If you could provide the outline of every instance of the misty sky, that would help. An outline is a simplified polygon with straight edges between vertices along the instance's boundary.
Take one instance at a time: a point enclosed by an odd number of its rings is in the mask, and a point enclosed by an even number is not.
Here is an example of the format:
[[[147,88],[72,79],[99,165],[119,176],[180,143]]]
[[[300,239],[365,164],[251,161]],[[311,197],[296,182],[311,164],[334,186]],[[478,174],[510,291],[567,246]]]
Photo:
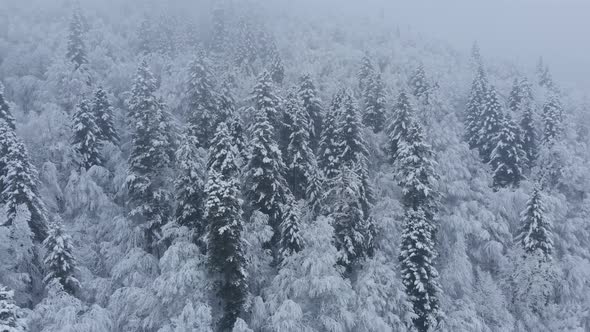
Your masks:
[[[410,1],[390,0],[385,15],[428,35],[447,41],[458,48],[468,49],[474,40],[478,40],[483,54],[489,56],[497,56],[515,61],[522,64],[533,66],[542,54],[560,85],[566,86],[577,84],[590,89],[590,0],[446,0],[442,1],[428,0],[414,0]]]

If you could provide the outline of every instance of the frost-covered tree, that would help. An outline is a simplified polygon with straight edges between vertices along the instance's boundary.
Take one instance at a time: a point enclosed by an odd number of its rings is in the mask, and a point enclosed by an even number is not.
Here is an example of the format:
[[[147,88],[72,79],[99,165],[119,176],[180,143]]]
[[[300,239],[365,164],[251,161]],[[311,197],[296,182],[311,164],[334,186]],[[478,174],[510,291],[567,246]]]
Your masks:
[[[522,225],[515,239],[523,248],[525,253],[532,254],[538,251],[545,259],[550,260],[553,249],[552,229],[551,224],[548,218],[541,188],[537,186],[533,190],[524,210],[521,212],[521,221]]]
[[[284,66],[282,62],[282,60],[279,54],[275,52],[275,53],[272,58],[269,70],[269,72],[273,82],[279,85],[281,85],[282,84],[285,77],[285,71]]]
[[[535,164],[538,157],[538,145],[537,130],[535,125],[535,121],[534,110],[533,106],[530,102],[522,104],[522,116],[520,122],[520,128],[522,144],[522,147],[524,151],[526,160],[525,160],[527,168],[532,168]]]
[[[180,315],[173,320],[173,328],[170,332],[213,332],[211,318],[211,311],[209,307],[203,304],[199,304],[195,307],[192,303],[188,301]]]
[[[425,104],[429,104],[430,96],[430,88],[431,90],[430,84],[427,79],[423,64],[420,64],[414,72],[410,78],[408,83],[411,93],[420,101]]]
[[[43,244],[46,249],[46,254],[44,260],[45,265],[48,271],[47,275],[44,280],[48,284],[59,283],[64,290],[71,294],[75,294],[80,289],[80,283],[75,276],[77,268],[77,262],[73,254],[73,246],[71,236],[64,231],[62,223],[58,221],[50,224],[48,235]]]
[[[206,223],[204,217],[204,206],[205,196],[204,192],[205,164],[202,151],[197,148],[198,142],[196,137],[189,135],[185,135],[179,145],[176,155],[176,159],[178,174],[175,182],[176,214],[176,221],[179,225],[187,227],[190,232],[193,243],[199,245],[204,248],[202,237],[205,235],[206,227]]]
[[[15,122],[7,102],[4,98],[3,91],[3,87],[0,82],[0,204],[2,201],[2,192],[5,185],[5,179],[7,172],[7,167],[9,147],[13,145],[16,140],[15,131]]]
[[[11,112],[8,102],[5,98],[4,93],[4,87],[0,81],[0,121],[2,121],[6,122],[6,123],[10,129],[15,130],[15,120]]]
[[[388,136],[388,151],[390,155],[390,159],[393,161],[397,160],[400,145],[406,139],[409,128],[415,117],[415,112],[411,105],[408,97],[405,92],[401,92],[393,109],[392,117],[390,118],[386,132]]]
[[[251,97],[255,110],[264,112],[269,122],[274,130],[278,130],[280,120],[278,106],[278,99],[276,95],[274,95],[271,74],[267,71],[265,71],[259,75],[256,84],[251,95]]]
[[[539,86],[544,87],[550,89],[554,87],[554,83],[549,69],[548,65],[544,64],[543,57],[540,57],[538,62],[537,65],[536,71],[538,79],[538,82]]]
[[[280,247],[279,252],[281,260],[282,259],[302,250],[303,246],[303,240],[300,233],[302,217],[301,204],[290,197],[285,208],[285,215],[280,226],[281,230]]]
[[[0,331],[5,332],[23,332],[27,330],[23,317],[23,313],[21,308],[15,303],[14,298],[14,291],[8,289],[7,287],[0,285]]]
[[[481,131],[483,119],[482,116],[485,104],[488,87],[487,79],[484,71],[482,67],[478,67],[477,73],[472,85],[470,94],[465,113],[465,123],[466,131],[465,136],[470,148],[472,149],[479,148]]]
[[[484,163],[488,163],[492,157],[492,152],[496,146],[498,136],[500,133],[503,126],[504,111],[502,105],[499,100],[498,94],[493,86],[490,86],[487,90],[486,97],[485,97],[481,115],[481,125],[479,128],[479,137],[478,144],[480,156]]]
[[[322,170],[327,179],[333,178],[337,174],[342,162],[341,163],[342,148],[339,144],[340,141],[338,137],[338,126],[342,111],[343,100],[346,95],[346,89],[341,89],[334,95],[329,109],[325,117],[324,126],[321,134],[317,156],[318,156],[318,165]]]
[[[385,122],[385,105],[386,101],[385,98],[383,82],[380,73],[375,73],[367,78],[365,89],[363,94],[364,106],[365,107],[362,119],[364,125],[372,129],[375,134],[383,130]]]
[[[217,107],[218,111],[216,119],[215,128],[220,123],[225,122],[230,124],[232,119],[236,116],[239,116],[236,113],[236,103],[235,98],[232,92],[231,81],[231,77],[226,77],[223,81],[220,87],[220,91],[217,97]]]
[[[375,74],[375,68],[368,54],[365,54],[362,59],[361,61],[361,65],[358,73],[359,87],[360,91],[364,91],[368,82],[368,80],[370,76]]]
[[[317,150],[319,143],[323,125],[323,110],[319,99],[317,90],[309,74],[306,74],[300,78],[298,95],[302,103],[302,107],[306,111],[309,128],[308,126],[310,141],[310,147],[314,152]]]
[[[563,112],[562,107],[557,95],[553,93],[551,93],[543,108],[542,116],[544,128],[543,133],[543,143],[547,145],[551,145],[560,137],[562,130]]]
[[[83,18],[79,10],[75,10],[70,21],[66,57],[74,64],[76,69],[88,63],[85,44],[83,38],[84,30],[83,26],[84,26]]]
[[[146,61],[142,60],[138,68],[129,103],[129,112],[134,125],[132,136],[132,147],[129,159],[128,175],[126,181],[128,192],[129,217],[143,234],[144,240],[140,243],[148,252],[159,255],[158,241],[161,237],[161,227],[167,223],[171,215],[171,208],[170,203],[172,195],[169,188],[169,180],[168,173],[173,161],[173,149],[172,127],[170,121],[170,115],[165,109],[163,103],[154,94],[156,89],[155,81]]]
[[[120,140],[115,127],[114,120],[113,109],[108,99],[107,92],[103,87],[99,86],[95,92],[94,95],[91,106],[91,111],[94,116],[94,120],[100,131],[97,139],[102,142],[109,142],[117,146]]]
[[[211,14],[212,24],[212,29],[209,42],[209,46],[210,50],[216,53],[221,53],[225,51],[229,45],[227,44],[228,40],[228,35],[227,18],[226,11],[224,7],[220,5],[216,5],[213,9]]]
[[[223,175],[224,170],[222,166],[220,169],[212,169],[209,173],[209,178],[206,189],[207,196],[206,207],[206,217],[209,224],[208,253],[208,260],[210,269],[218,278],[217,290],[220,298],[223,302],[223,316],[219,324],[221,330],[230,330],[242,311],[246,298],[247,289],[245,269],[245,259],[242,247],[241,236],[243,228],[239,195],[239,187],[235,177]]]
[[[75,159],[78,166],[87,170],[93,166],[97,165],[99,166],[103,165],[103,159],[100,153],[101,141],[100,142],[101,133],[101,129],[97,124],[95,114],[92,110],[92,106],[88,100],[82,100],[76,107],[72,120],[72,129],[73,133],[71,141],[73,151],[75,155]]]
[[[518,187],[523,177],[522,167],[524,163],[525,152],[522,147],[520,132],[518,126],[514,123],[509,115],[505,115],[502,126],[499,133],[495,139],[496,145],[491,153],[490,162],[493,174],[493,188]]]
[[[217,170],[222,173],[223,176],[230,177],[234,176],[239,173],[238,164],[236,159],[238,151],[234,145],[232,139],[228,126],[224,123],[220,123],[209,150],[209,158],[207,164],[207,170]]]
[[[532,89],[527,79],[525,78],[519,79],[515,77],[508,99],[508,109],[514,113],[518,113],[522,111],[524,106],[532,102]]]
[[[200,55],[191,62],[189,69],[189,78],[187,84],[187,98],[186,102],[189,113],[189,134],[196,137],[199,143],[199,147],[208,149],[215,133],[218,116],[218,100],[217,95],[214,91],[213,75],[210,69],[210,64],[204,55]]]

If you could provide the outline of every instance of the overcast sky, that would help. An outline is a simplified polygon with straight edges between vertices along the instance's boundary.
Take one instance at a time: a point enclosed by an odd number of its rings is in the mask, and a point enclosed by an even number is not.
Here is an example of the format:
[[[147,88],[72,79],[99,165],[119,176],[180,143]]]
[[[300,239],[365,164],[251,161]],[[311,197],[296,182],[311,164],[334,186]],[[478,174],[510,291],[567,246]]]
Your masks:
[[[386,16],[396,20],[426,34],[448,42],[461,49],[469,49],[474,40],[478,40],[484,56],[496,56],[515,60],[522,64],[535,65],[541,54],[559,82],[565,86],[576,84],[590,90],[590,0],[402,0],[383,0],[388,3]]]

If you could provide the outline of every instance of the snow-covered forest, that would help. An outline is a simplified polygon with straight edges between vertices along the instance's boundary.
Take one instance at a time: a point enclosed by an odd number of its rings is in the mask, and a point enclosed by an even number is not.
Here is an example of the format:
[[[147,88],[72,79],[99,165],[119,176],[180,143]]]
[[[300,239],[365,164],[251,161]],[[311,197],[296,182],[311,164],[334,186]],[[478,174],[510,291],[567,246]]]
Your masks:
[[[252,332],[511,331],[590,331],[590,177],[590,107],[582,92],[554,78],[549,62],[532,58],[528,67],[511,62],[509,52],[501,58],[486,55],[484,44],[460,50],[382,16],[366,17],[340,6],[320,6],[321,1],[0,0],[0,332],[165,332],[212,331]]]

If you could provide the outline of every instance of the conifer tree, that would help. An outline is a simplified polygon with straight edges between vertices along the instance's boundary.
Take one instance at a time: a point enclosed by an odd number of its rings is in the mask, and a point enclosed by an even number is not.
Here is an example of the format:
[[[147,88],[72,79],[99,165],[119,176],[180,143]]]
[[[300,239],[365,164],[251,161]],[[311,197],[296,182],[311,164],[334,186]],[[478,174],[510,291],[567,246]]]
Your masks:
[[[35,167],[31,162],[27,151],[23,143],[19,141],[14,133],[10,132],[6,137],[7,155],[0,156],[1,162],[6,165],[6,172],[4,178],[4,186],[0,201],[5,203],[7,214],[7,225],[11,225],[17,216],[17,210],[20,205],[24,205],[27,208],[31,215],[28,221],[30,228],[34,235],[34,240],[40,243],[47,237],[47,220],[45,206],[38,192],[38,180],[37,171]]]
[[[10,129],[15,130],[15,120],[11,112],[7,101],[4,96],[4,88],[1,82],[0,83],[0,121],[2,121],[6,122],[6,123]]]
[[[248,150],[246,146],[243,124],[240,116],[236,112],[229,120],[228,127],[232,143],[238,154],[242,160],[240,164],[244,164],[248,162]]]
[[[537,69],[538,80],[539,86],[544,87],[550,89],[554,86],[552,77],[548,66],[544,64],[543,57],[540,57],[537,65]]]
[[[302,215],[300,204],[292,198],[289,198],[285,209],[285,216],[281,224],[281,230],[280,247],[279,252],[281,260],[294,253],[301,251],[303,247],[303,240],[300,233],[300,226]]]
[[[0,331],[5,332],[23,332],[27,330],[24,324],[23,319],[23,315],[22,310],[16,303],[14,299],[14,291],[8,289],[7,287],[0,285]]]
[[[479,139],[478,144],[480,155],[484,163],[488,163],[490,161],[492,152],[496,145],[498,136],[502,128],[503,122],[503,110],[497,94],[493,86],[489,86],[482,110],[481,117],[481,126],[479,132]]]
[[[385,99],[383,82],[379,73],[375,73],[368,77],[363,97],[364,97],[364,103],[365,109],[363,115],[363,124],[372,129],[375,134],[382,130],[385,122],[385,105],[386,101]]]
[[[15,126],[15,122],[7,102],[4,98],[4,92],[2,83],[0,81],[0,203],[2,203],[2,196],[1,194],[5,185],[5,177],[7,173],[7,160],[9,148],[12,142],[16,140],[14,132],[16,128]]]
[[[375,69],[373,64],[368,54],[365,54],[362,59],[361,62],[361,66],[359,70],[358,76],[359,82],[359,87],[360,91],[365,91],[366,86],[368,78],[375,73]]]
[[[73,14],[70,23],[69,28],[69,32],[67,50],[66,56],[74,65],[76,69],[86,64],[87,64],[86,48],[85,47],[83,37],[84,30],[83,27],[84,24],[82,16],[78,9]]]
[[[541,189],[538,185],[533,190],[525,208],[521,214],[521,221],[522,225],[515,239],[524,249],[527,254],[531,254],[540,253],[546,260],[550,260],[553,249],[552,230],[551,224],[546,214],[546,210]]]
[[[273,82],[280,85],[282,84],[285,76],[285,71],[284,66],[282,62],[282,60],[279,54],[275,52],[275,53],[272,57],[271,63],[269,71]]]
[[[189,118],[189,135],[195,136],[198,140],[200,147],[208,149],[211,141],[215,133],[215,127],[218,122],[218,100],[214,91],[213,78],[207,59],[202,55],[200,55],[191,62],[189,70],[189,78],[187,84],[187,102],[190,113]]]
[[[269,222],[274,231],[272,244],[276,246],[280,233],[280,223],[283,216],[282,206],[286,203],[286,199],[288,194],[288,188],[284,176],[285,166],[282,159],[281,154],[273,135],[273,131],[264,109],[260,109],[256,111],[256,116],[252,131],[251,148],[246,176],[246,197],[248,198],[251,210],[257,210],[269,216]]]
[[[433,262],[437,255],[435,247],[437,225],[434,216],[436,210],[438,194],[433,187],[436,177],[431,149],[424,141],[422,129],[417,122],[412,122],[408,132],[407,139],[400,145],[398,181],[402,189],[402,202],[406,210],[403,226],[401,247],[399,259],[401,263],[402,275],[402,281],[416,316],[413,320],[414,325],[418,331],[427,331],[435,325],[439,315],[439,301],[438,296],[441,291],[437,280],[438,274]]]
[[[491,153],[490,163],[493,173],[493,186],[495,189],[509,187],[518,187],[523,176],[522,167],[525,154],[522,148],[520,133],[519,129],[509,115],[505,115],[499,134],[495,139],[496,146]]]
[[[236,105],[235,99],[232,93],[231,89],[231,85],[230,78],[226,77],[222,83],[220,88],[220,92],[217,97],[217,105],[218,113],[216,118],[215,127],[223,122],[229,123],[236,113],[235,105]]]
[[[213,10],[211,15],[212,19],[212,30],[211,34],[210,47],[211,51],[217,53],[221,53],[226,50],[227,44],[226,46],[227,36],[226,17],[224,7],[217,5]]]
[[[516,113],[523,111],[523,107],[531,102],[532,102],[532,92],[531,87],[526,78],[521,79],[515,78],[513,84],[510,94],[508,98],[508,107],[511,112]]]
[[[72,295],[75,294],[80,287],[80,283],[74,275],[77,268],[77,263],[73,253],[73,247],[71,237],[63,230],[63,226],[60,222],[55,222],[50,225],[48,235],[43,244],[47,250],[45,257],[44,262],[48,269],[48,273],[44,280],[48,284],[59,283],[64,290]]]
[[[563,113],[561,104],[558,98],[555,94],[550,94],[547,101],[544,106],[542,115],[544,127],[543,135],[543,144],[550,145],[558,139],[561,134],[562,128],[562,113]]]
[[[207,170],[217,169],[223,176],[230,177],[234,176],[239,173],[236,157],[236,150],[228,126],[222,122],[218,127],[218,128],[209,151],[209,157],[207,165]]]
[[[317,156],[318,156],[318,163],[324,174],[327,179],[331,179],[338,174],[341,164],[342,147],[340,145],[340,141],[338,137],[338,126],[341,117],[343,100],[346,95],[346,90],[341,89],[334,95],[329,109],[326,115],[324,123],[324,127],[321,134]]]
[[[298,95],[302,103],[302,107],[306,112],[309,125],[310,148],[315,152],[317,150],[319,143],[323,125],[322,108],[320,101],[317,95],[318,93],[309,73],[301,77]]]
[[[421,63],[410,78],[408,84],[411,90],[411,93],[423,103],[425,104],[429,104],[430,85],[427,80],[425,71],[424,67]]]
[[[475,78],[473,82],[465,114],[466,139],[471,150],[472,149],[479,148],[482,125],[483,120],[482,116],[486,98],[488,87],[487,79],[484,71],[482,67],[479,67]]]
[[[76,110],[73,116],[72,123],[73,136],[72,137],[72,147],[74,151],[77,164],[82,168],[87,170],[96,165],[101,166],[103,162],[100,152],[101,141],[99,140],[101,136],[101,129],[97,124],[95,115],[88,100],[83,100],[76,106]]]
[[[98,140],[102,142],[109,142],[117,146],[119,142],[119,138],[115,128],[114,122],[113,109],[110,103],[106,92],[103,87],[99,86],[96,91],[93,98],[91,108],[96,124],[100,130],[98,137]]]
[[[483,61],[478,43],[475,41],[472,46],[471,53],[471,58],[476,69],[477,68],[482,68],[483,66]]]
[[[411,123],[414,122],[415,112],[405,92],[401,92],[393,109],[392,117],[389,121],[386,131],[388,138],[389,147],[388,148],[391,160],[395,161],[399,152],[400,143],[405,140]]]
[[[264,71],[258,78],[258,79],[251,96],[255,110],[259,110],[265,112],[267,118],[273,129],[276,130],[279,126],[278,98],[273,94],[273,86],[271,77],[268,71]]]
[[[237,65],[245,70],[247,74],[252,74],[253,70],[253,64],[256,60],[257,56],[257,43],[256,38],[252,30],[253,30],[250,24],[244,20],[239,23],[238,30],[238,43],[236,48],[235,59]]]
[[[198,147],[198,141],[195,136],[185,135],[176,153],[176,158],[178,174],[175,184],[176,212],[176,221],[179,225],[187,227],[190,231],[193,242],[203,248],[203,236],[205,235],[206,225],[204,217],[204,203],[205,199],[204,190],[204,163],[199,153]]]
[[[155,81],[146,61],[144,59],[139,65],[129,104],[129,112],[134,125],[132,137],[132,150],[130,155],[127,181],[129,214],[130,218],[143,233],[144,237],[143,247],[150,253],[159,255],[158,241],[161,235],[161,227],[167,223],[171,214],[169,182],[167,175],[169,169],[174,159],[172,129],[170,122],[170,115],[165,109],[162,101],[155,97]]]
[[[535,125],[534,115],[534,111],[533,107],[530,102],[526,103],[526,101],[521,107],[523,112],[520,123],[520,129],[522,137],[522,147],[524,151],[526,160],[525,161],[527,168],[532,168],[537,160],[538,154],[538,142]]]

